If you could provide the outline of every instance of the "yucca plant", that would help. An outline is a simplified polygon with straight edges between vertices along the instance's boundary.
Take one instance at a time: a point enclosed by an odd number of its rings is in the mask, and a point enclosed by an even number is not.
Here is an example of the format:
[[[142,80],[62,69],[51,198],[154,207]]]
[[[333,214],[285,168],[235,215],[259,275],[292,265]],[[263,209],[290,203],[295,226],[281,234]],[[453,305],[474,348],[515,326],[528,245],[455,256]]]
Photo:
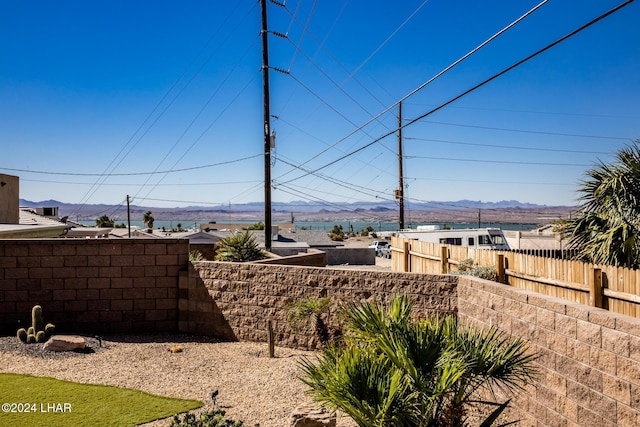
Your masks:
[[[219,247],[215,259],[219,261],[244,262],[262,259],[266,257],[264,251],[260,249],[258,244],[253,236],[248,230],[243,233],[233,234],[219,241]]]
[[[492,425],[508,404],[477,399],[477,390],[495,391],[496,387],[509,391],[520,389],[534,377],[533,361],[535,356],[528,353],[526,343],[520,339],[508,339],[492,327],[487,333],[459,325],[455,317],[438,319],[411,320],[412,306],[407,296],[396,296],[388,307],[375,303],[350,304],[346,308],[345,340],[343,346],[330,346],[314,361],[305,358],[300,365],[302,381],[309,386],[309,393],[316,400],[348,414],[362,427],[402,426],[409,427],[448,427],[469,425],[469,408],[482,405],[493,409],[479,425],[483,427]]]

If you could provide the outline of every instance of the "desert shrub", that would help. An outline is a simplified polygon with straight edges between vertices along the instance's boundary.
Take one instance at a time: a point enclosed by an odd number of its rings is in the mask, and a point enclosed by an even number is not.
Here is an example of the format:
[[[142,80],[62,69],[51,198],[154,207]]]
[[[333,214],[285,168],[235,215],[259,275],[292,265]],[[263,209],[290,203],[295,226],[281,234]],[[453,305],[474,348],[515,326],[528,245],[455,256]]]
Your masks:
[[[235,420],[225,418],[225,411],[220,409],[216,409],[211,411],[204,411],[199,414],[199,417],[192,413],[186,413],[182,419],[176,414],[168,427],[243,427],[244,425],[242,421],[233,421]],[[260,427],[257,423],[255,427]]]
[[[204,258],[201,252],[197,250],[194,250],[189,252],[189,261],[202,261],[205,259]]]
[[[473,259],[469,258],[463,260],[458,263],[457,270],[451,272],[451,274],[468,275],[484,279],[493,281],[497,281],[498,278],[497,271],[494,267],[488,266],[480,266],[474,263]]]
[[[331,240],[334,241],[343,241],[345,237],[345,234],[342,226],[340,225],[334,225],[332,229],[328,234]]]

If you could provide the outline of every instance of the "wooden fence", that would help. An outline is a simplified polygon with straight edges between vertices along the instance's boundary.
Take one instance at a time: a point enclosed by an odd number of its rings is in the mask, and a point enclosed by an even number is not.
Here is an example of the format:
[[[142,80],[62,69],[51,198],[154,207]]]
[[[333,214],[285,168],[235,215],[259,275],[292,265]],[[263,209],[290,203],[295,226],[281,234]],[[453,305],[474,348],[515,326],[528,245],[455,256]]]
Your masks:
[[[495,267],[500,283],[571,301],[606,309],[613,312],[640,318],[640,270],[598,265],[574,261],[541,257],[506,251],[495,251],[436,244],[394,237],[391,242],[392,248],[392,271],[434,274],[447,274],[455,270],[460,261],[471,258],[475,264]]]

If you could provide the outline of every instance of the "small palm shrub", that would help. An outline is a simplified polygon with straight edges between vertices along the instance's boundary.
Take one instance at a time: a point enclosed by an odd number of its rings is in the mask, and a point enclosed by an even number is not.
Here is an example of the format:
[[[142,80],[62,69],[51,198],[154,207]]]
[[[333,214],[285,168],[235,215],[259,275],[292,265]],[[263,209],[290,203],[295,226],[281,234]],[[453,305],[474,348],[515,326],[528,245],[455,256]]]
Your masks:
[[[193,250],[189,252],[189,261],[201,261],[205,260],[205,259],[201,252],[197,250]]]
[[[370,302],[349,304],[344,311],[346,321],[344,343],[327,347],[316,360],[304,359],[300,362],[301,379],[309,388],[308,392],[315,400],[346,413],[361,427],[399,426],[410,427],[459,427],[469,425],[473,409],[487,409],[491,411],[484,420],[477,424],[483,427],[491,426],[510,403],[479,400],[478,390],[492,393],[497,389],[508,391],[519,390],[534,377],[533,355],[528,354],[526,343],[520,339],[507,338],[494,327],[485,332],[459,325],[456,318],[411,320],[412,307],[407,296],[396,296],[388,306]]]
[[[264,251],[260,249],[258,244],[253,236],[248,230],[243,233],[233,234],[219,241],[219,248],[215,258],[218,261],[244,262],[262,259],[266,257]]]
[[[330,335],[328,328],[321,317],[321,315],[328,311],[331,301],[327,296],[320,298],[308,298],[304,300],[298,301],[288,304],[285,308],[287,319],[295,332],[304,326],[309,325],[313,328],[321,343],[327,345]]]

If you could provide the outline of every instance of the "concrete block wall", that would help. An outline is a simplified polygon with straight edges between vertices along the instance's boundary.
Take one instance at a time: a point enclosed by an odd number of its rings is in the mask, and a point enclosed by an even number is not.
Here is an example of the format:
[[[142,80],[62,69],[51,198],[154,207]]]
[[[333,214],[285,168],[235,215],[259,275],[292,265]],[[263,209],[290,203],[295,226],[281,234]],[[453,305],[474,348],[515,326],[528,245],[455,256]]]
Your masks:
[[[31,324],[31,310],[34,304],[42,305],[45,321],[55,323],[58,331],[72,333],[177,332],[178,312],[178,272],[188,270],[188,240],[165,239],[161,240],[140,239],[122,240],[83,240],[75,239],[35,240],[0,240],[0,334],[15,334],[17,327]]]
[[[208,327],[215,331],[224,330],[227,338],[252,341],[267,341],[267,319],[272,321],[277,345],[306,348],[316,348],[319,342],[312,330],[294,331],[286,318],[286,306],[290,303],[311,298],[329,297],[335,304],[372,298],[377,301],[387,301],[394,293],[405,293],[411,296],[417,311],[423,314],[455,314],[457,305],[456,296],[457,277],[453,276],[440,276],[360,270],[350,270],[310,267],[212,262],[197,262],[193,264],[198,277],[191,280],[188,292],[195,296],[204,285],[210,298],[201,305],[204,312],[214,310],[215,315],[220,315],[224,323],[215,327],[213,318],[202,318],[203,314],[191,300],[182,302],[181,306],[194,308],[181,320],[182,330],[187,331],[195,328],[202,332]]]
[[[531,347],[539,356],[536,363],[539,374],[538,382],[519,395],[514,401],[525,421],[521,425],[559,427],[596,426],[640,426],[640,320],[510,287],[492,282],[460,276],[458,287],[458,318],[480,326],[494,325],[508,333],[528,339]]]

